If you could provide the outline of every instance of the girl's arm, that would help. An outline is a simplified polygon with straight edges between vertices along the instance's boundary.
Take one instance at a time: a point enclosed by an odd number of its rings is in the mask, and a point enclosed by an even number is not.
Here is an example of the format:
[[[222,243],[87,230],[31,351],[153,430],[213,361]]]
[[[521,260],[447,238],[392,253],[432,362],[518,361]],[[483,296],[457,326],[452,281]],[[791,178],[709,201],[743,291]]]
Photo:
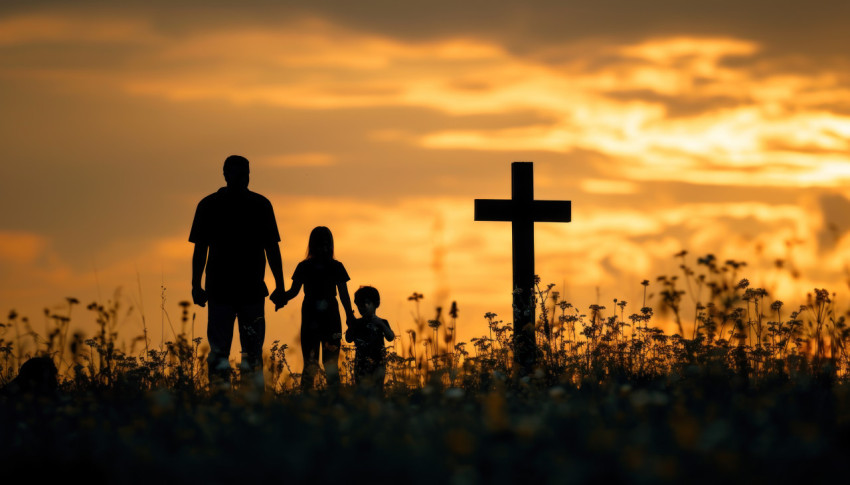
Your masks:
[[[288,290],[283,294],[287,302],[297,296],[302,286],[302,282],[299,280],[294,280],[289,290]]]
[[[346,320],[347,324],[350,320],[354,320],[355,318],[349,293],[348,289],[347,282],[339,282],[337,286],[340,301],[342,305],[346,315]]]

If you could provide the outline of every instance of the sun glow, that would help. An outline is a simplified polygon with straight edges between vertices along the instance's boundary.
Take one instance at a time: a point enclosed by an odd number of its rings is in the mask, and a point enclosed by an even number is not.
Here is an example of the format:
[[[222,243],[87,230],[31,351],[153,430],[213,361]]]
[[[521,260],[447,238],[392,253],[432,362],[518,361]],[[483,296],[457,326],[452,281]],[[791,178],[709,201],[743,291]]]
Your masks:
[[[510,316],[510,226],[472,221],[471,200],[499,187],[508,195],[507,166],[512,159],[532,159],[542,171],[536,187],[550,198],[574,199],[573,223],[537,225],[537,269],[543,279],[559,284],[577,305],[613,296],[634,301],[641,280],[679,270],[671,256],[684,249],[738,259],[786,260],[801,277],[753,266],[755,275],[771,281],[776,294],[842,282],[850,223],[838,217],[838,230],[827,246],[828,221],[815,193],[850,197],[850,93],[844,73],[775,54],[770,45],[722,34],[695,36],[657,34],[628,42],[617,38],[572,39],[522,48],[497,35],[395,35],[313,16],[288,16],[280,25],[213,23],[180,30],[163,27],[154,17],[78,15],[46,9],[38,14],[0,18],[0,82],[9,83],[3,110],[28,89],[44,89],[55,105],[41,107],[42,92],[30,96],[4,124],[3,143],[28,164],[3,170],[17,176],[15,184],[42,182],[30,172],[58,173],[43,198],[58,197],[66,220],[80,219],[79,193],[62,190],[77,182],[85,195],[115,201],[130,191],[114,174],[107,188],[98,177],[115,167],[169,160],[169,171],[186,178],[178,183],[163,183],[161,167],[134,172],[147,189],[144,202],[122,209],[152,232],[125,234],[127,228],[87,235],[67,228],[38,201],[28,203],[41,227],[19,218],[0,234],[0,253],[5,289],[74,294],[76,285],[99,295],[101,286],[142,287],[148,305],[164,292],[173,300],[187,299],[190,246],[185,237],[197,199],[221,185],[219,158],[233,152],[244,152],[252,161],[252,178],[278,209],[286,271],[302,258],[310,228],[325,224],[332,229],[354,285],[373,284],[387,291],[386,316],[403,327],[410,324],[409,293],[424,293],[429,307],[459,301],[462,339],[479,335],[485,311]],[[288,323],[269,331],[289,343],[297,337],[297,313],[290,308],[272,317]],[[20,137],[22,126],[37,126],[39,132]],[[43,140],[67,140],[49,152]]]

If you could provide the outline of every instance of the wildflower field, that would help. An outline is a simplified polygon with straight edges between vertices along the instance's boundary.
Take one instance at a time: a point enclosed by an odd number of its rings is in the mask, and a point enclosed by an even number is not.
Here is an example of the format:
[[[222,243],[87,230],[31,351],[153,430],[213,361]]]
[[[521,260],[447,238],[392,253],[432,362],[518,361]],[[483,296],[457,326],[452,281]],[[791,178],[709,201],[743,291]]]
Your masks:
[[[67,315],[50,315],[56,329],[44,337],[33,333],[26,319],[12,312],[0,330],[0,458],[7,476],[22,476],[32,480],[81,478],[89,482],[201,481],[219,483],[260,479],[301,482],[491,483],[656,482],[696,483],[821,481],[850,472],[850,335],[846,309],[835,308],[835,294],[816,288],[792,309],[744,279],[744,263],[700,257],[694,269],[683,264],[682,276],[643,281],[646,296],[639,305],[618,301],[581,307],[561,300],[551,285],[537,287],[537,367],[526,376],[514,371],[511,325],[487,313],[488,333],[465,343],[454,341],[456,307],[429,320],[416,315],[416,328],[399,337],[389,349],[385,396],[352,386],[351,349],[346,349],[341,364],[342,388],[300,392],[298,375],[285,360],[286,345],[274,342],[265,358],[266,391],[240,382],[237,369],[231,390],[209,390],[203,341],[186,332],[191,305],[183,303],[182,333],[159,348],[152,348],[145,334],[127,342],[114,332],[119,304],[89,305],[100,327],[94,336],[69,333],[71,313],[79,302],[69,297]],[[59,368],[58,385],[22,392],[13,382],[22,363],[31,356],[48,356]],[[417,308],[422,295],[410,296]]]

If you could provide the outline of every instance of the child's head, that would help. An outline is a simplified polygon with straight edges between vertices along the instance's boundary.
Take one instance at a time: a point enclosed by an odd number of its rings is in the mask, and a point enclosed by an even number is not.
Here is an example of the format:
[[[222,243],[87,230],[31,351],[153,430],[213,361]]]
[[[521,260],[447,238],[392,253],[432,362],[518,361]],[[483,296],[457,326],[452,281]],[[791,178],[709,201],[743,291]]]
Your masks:
[[[378,291],[376,288],[369,286],[361,286],[354,294],[354,302],[362,317],[369,317],[375,314],[375,309],[380,305],[380,296]]]
[[[318,226],[312,230],[309,238],[308,245],[307,258],[328,258],[332,259],[334,254],[334,246],[332,233],[326,226]]]

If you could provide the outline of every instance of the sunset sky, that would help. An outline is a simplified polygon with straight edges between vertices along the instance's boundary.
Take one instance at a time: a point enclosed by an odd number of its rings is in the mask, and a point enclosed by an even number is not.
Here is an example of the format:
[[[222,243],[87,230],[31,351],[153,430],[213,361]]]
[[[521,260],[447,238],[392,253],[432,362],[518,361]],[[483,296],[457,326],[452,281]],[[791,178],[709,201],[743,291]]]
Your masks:
[[[325,224],[335,233],[337,255],[351,274],[350,289],[370,283],[382,292],[381,314],[398,330],[412,328],[410,293],[423,293],[422,312],[431,318],[434,306],[459,302],[461,340],[486,333],[485,311],[510,321],[510,223],[473,222],[473,199],[510,197],[510,161],[535,161],[535,197],[573,201],[571,224],[537,224],[537,273],[579,307],[625,298],[634,313],[640,305],[643,280],[677,272],[676,252],[748,261],[747,277],[789,304],[817,286],[839,292],[838,309],[848,307],[847,265],[850,260],[850,70],[850,3],[818,0],[806,2],[753,0],[692,2],[662,0],[526,1],[521,3],[436,1],[182,2],[147,1],[3,2],[0,10],[0,313],[15,309],[43,332],[42,308],[64,313],[65,297],[104,302],[121,286],[123,308],[137,307],[118,327],[128,339],[141,333],[143,312],[154,344],[161,342],[162,299],[174,325],[179,327],[179,301],[190,299],[190,227],[197,201],[224,184],[220,167],[229,154],[242,154],[251,161],[251,189],[270,198],[277,214],[286,279],[304,255],[310,229]],[[279,312],[268,311],[267,349],[276,338],[295,348],[301,297]],[[95,318],[83,308],[74,308],[74,324],[90,332]],[[196,336],[205,333],[206,311],[197,307]],[[786,270],[774,269],[775,259],[786,259]]]

